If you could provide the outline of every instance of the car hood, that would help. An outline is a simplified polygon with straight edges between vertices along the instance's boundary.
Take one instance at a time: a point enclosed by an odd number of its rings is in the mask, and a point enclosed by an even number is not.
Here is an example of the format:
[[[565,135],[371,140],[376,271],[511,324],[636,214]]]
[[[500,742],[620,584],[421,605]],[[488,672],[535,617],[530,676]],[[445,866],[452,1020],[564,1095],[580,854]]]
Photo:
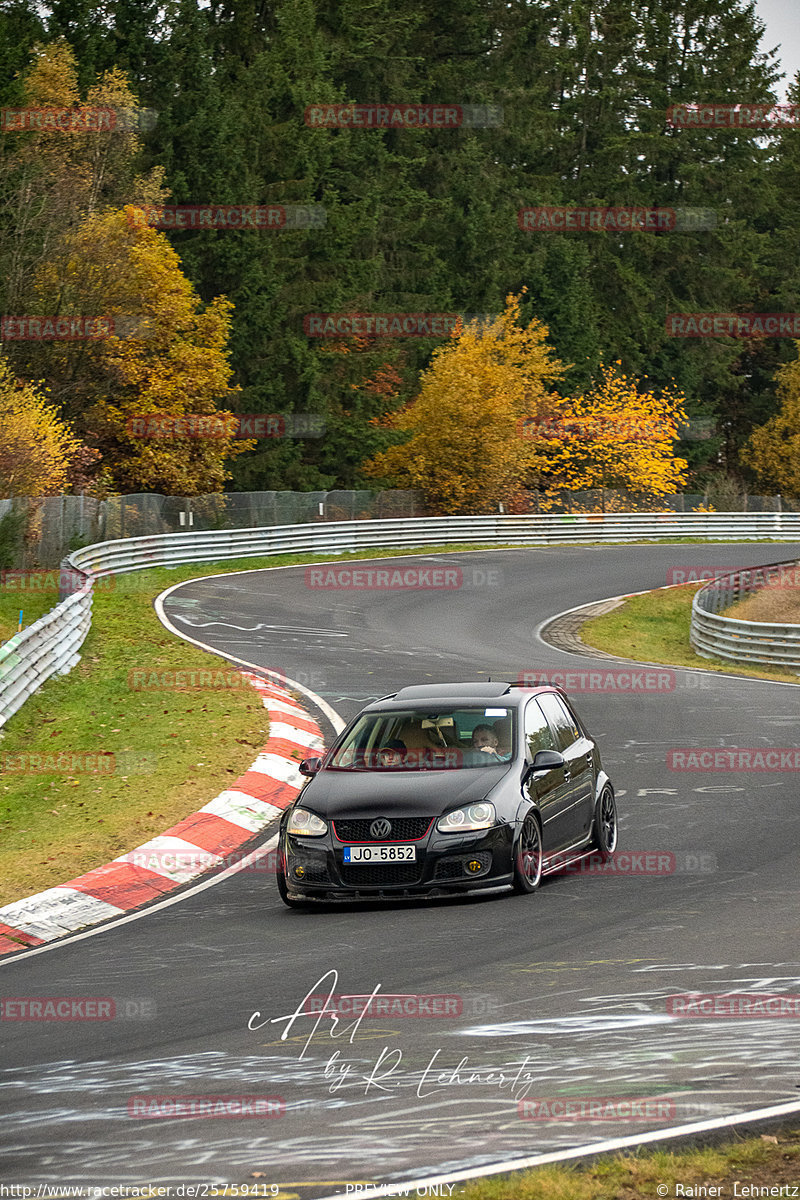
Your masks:
[[[322,770],[302,791],[299,802],[321,816],[337,818],[391,814],[397,816],[427,815],[436,816],[455,807],[481,801],[511,769],[510,763],[471,769],[414,771],[398,773],[342,770]]]

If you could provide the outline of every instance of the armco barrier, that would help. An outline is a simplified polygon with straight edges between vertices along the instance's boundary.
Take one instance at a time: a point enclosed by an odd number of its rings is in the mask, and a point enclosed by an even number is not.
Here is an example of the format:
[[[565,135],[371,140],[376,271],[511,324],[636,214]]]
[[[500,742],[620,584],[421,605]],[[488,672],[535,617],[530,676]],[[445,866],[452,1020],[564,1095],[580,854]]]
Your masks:
[[[694,537],[706,540],[800,540],[800,513],[645,513],[454,516],[320,523],[155,535],[100,543],[80,549],[65,559],[65,576],[72,581],[78,573],[88,581],[62,600],[59,605],[0,649],[0,727],[45,680],[74,666],[91,621],[91,585],[94,579],[159,566],[222,561],[226,559],[297,552],[333,554],[372,548],[402,548],[459,543],[536,544],[615,542]]]
[[[714,579],[696,593],[693,599],[690,638],[693,647],[700,656],[720,658],[735,662],[750,662],[800,669],[800,624],[754,622],[722,615],[723,611],[744,597],[786,578],[787,569],[791,571],[792,586],[797,586],[795,569],[798,565],[795,560],[755,568],[743,569]]]

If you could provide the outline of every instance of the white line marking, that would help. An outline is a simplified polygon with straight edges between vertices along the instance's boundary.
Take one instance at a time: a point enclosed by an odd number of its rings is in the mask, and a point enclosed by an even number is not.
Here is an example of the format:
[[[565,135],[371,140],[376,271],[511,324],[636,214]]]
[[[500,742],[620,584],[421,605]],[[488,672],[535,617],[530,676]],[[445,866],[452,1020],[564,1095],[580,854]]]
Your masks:
[[[40,947],[33,948],[23,953],[18,953],[0,958],[0,968],[17,963],[27,958],[66,946],[140,919],[184,900],[218,884],[232,875],[246,868],[253,861],[275,847],[278,841],[277,832],[269,840],[252,851],[241,861],[230,866],[214,877],[197,884],[175,896],[169,897],[145,908],[126,915],[106,924]]]
[[[164,602],[170,595],[181,587],[210,579],[233,576],[241,574],[252,574],[258,571],[276,571],[294,569],[305,564],[291,564],[291,565],[268,568],[256,568],[235,572],[224,572],[174,584],[159,595],[154,601],[154,608],[159,619],[164,626],[175,635],[217,656],[245,667],[257,674],[262,676],[276,673],[274,669],[262,667],[243,659],[229,655],[218,649],[188,635],[175,627],[164,611]],[[296,690],[303,694],[325,714],[337,735],[345,728],[346,723],[331,706],[316,693],[297,682],[279,673],[287,688]]]
[[[642,1145],[674,1138],[733,1126],[745,1122],[757,1121],[800,1112],[800,1101],[792,1101],[783,1104],[692,1124],[688,1124],[590,1144],[568,1150],[536,1155],[522,1159],[513,1159],[490,1165],[451,1173],[399,1181],[361,1192],[362,1200],[397,1195],[397,1191],[409,1192],[414,1189],[484,1177],[489,1175],[522,1170]],[[342,1200],[340,1194],[324,1196],[321,1200]]]
[[[223,628],[246,632],[256,632],[260,630],[265,630],[295,634],[335,637],[349,637],[346,632],[333,631],[314,627],[309,628],[259,623],[253,626],[246,627],[222,621],[195,622],[183,616],[176,615],[176,620],[193,628],[205,628],[216,625]]]

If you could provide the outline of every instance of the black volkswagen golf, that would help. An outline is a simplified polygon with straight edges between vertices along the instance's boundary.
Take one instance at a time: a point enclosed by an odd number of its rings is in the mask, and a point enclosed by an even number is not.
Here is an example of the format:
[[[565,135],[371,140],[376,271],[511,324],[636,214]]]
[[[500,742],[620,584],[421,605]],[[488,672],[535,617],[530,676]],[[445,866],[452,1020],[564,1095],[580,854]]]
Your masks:
[[[292,908],[314,900],[391,899],[508,889],[528,894],[536,889],[542,876],[591,851],[606,859],[617,846],[617,820],[613,786],[601,765],[599,751],[564,693],[555,686],[524,688],[499,681],[407,687],[368,706],[350,723],[322,759],[305,759],[299,770],[308,778],[295,802],[284,812],[280,828],[277,881],[281,898]]]

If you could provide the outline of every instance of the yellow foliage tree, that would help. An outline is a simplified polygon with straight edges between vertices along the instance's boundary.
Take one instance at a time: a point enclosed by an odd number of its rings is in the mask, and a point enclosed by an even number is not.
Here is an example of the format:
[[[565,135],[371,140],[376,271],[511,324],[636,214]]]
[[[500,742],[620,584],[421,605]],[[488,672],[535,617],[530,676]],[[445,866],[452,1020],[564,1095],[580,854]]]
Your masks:
[[[42,347],[52,392],[88,443],[102,451],[105,485],[119,491],[157,491],[186,496],[219,491],[228,475],[224,460],[252,447],[254,442],[219,435],[220,421],[209,436],[141,437],[131,420],[152,414],[173,416],[220,414],[228,431],[236,427],[233,414],[216,406],[234,395],[227,349],[233,305],[222,296],[203,307],[166,236],[136,219],[142,213],[131,206],[87,217],[36,276],[40,309],[47,314],[102,316],[122,326],[122,335],[88,341],[53,341]]]
[[[54,409],[32,384],[17,379],[6,361],[0,356],[0,498],[56,495],[64,490],[72,460],[81,448],[81,444]]]
[[[158,165],[145,175],[136,174],[142,143],[136,129],[139,104],[124,75],[117,67],[105,73],[81,99],[75,53],[63,38],[35,49],[33,62],[24,80],[24,104],[33,108],[84,111],[89,108],[114,109],[119,116],[115,128],[107,131],[89,128],[67,132],[45,128],[5,133],[2,198],[7,220],[0,230],[0,263],[2,267],[4,308],[7,313],[28,313],[33,270],[52,253],[52,247],[77,226],[84,216],[103,207],[133,201],[139,204],[164,202],[164,169]]]
[[[533,422],[527,433],[538,446],[548,448],[535,481],[540,488],[556,487],[577,490],[604,488],[621,490],[651,501],[678,489],[685,483],[688,463],[674,453],[680,425],[686,420],[683,395],[666,389],[656,393],[639,390],[636,383],[617,371],[619,364],[602,368],[600,379],[581,396],[564,398],[565,412],[552,424]]]
[[[424,490],[431,506],[443,514],[485,511],[514,495],[530,473],[543,464],[542,447],[521,436],[521,419],[533,413],[538,419],[553,418],[562,404],[549,387],[567,370],[547,344],[548,329],[536,318],[524,329],[518,323],[521,297],[509,295],[502,315],[484,326],[477,322],[455,330],[448,343],[434,351],[429,368],[422,374],[420,394],[410,404],[383,420],[384,427],[411,436],[403,444],[393,445],[364,464],[365,474],[390,480],[397,485]]]
[[[797,346],[798,357],[780,368],[775,376],[781,406],[777,414],[753,432],[743,459],[756,471],[762,483],[796,500],[800,497],[800,341]]]

